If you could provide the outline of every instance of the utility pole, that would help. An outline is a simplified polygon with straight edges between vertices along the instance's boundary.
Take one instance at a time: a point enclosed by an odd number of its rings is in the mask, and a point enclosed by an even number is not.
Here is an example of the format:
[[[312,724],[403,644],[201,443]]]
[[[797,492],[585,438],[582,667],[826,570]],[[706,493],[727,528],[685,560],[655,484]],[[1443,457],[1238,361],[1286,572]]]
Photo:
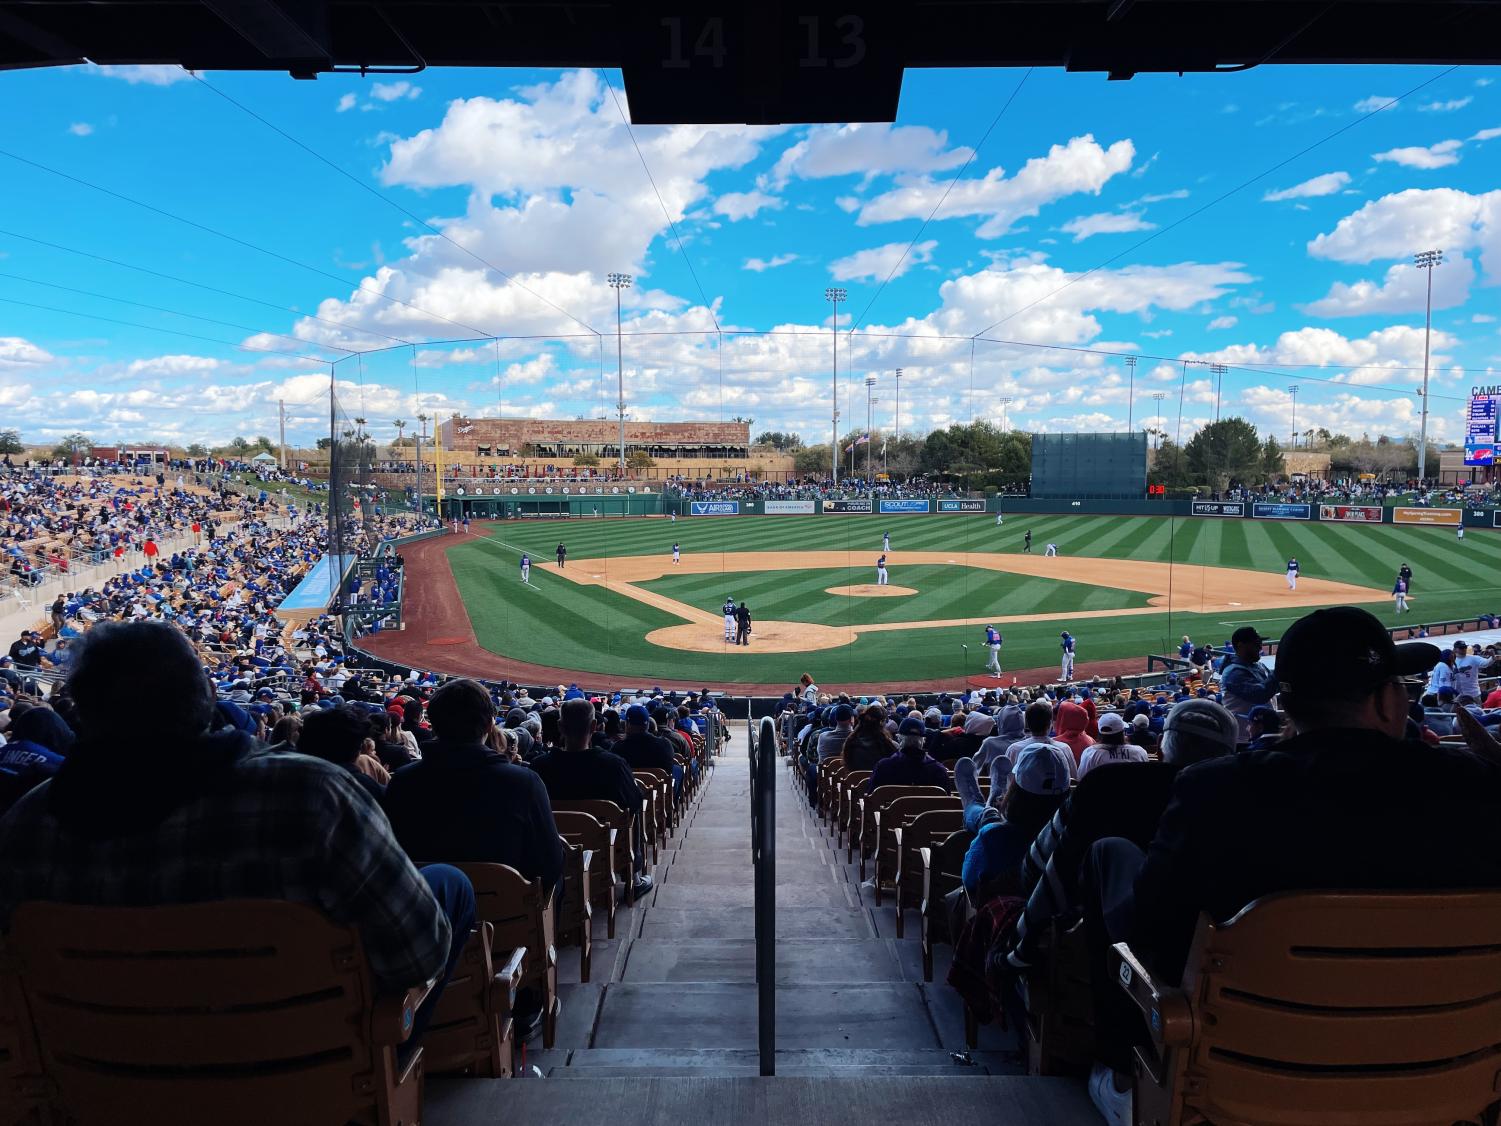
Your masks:
[[[1132,431],[1134,418],[1134,375],[1137,364],[1137,358],[1133,356],[1127,356],[1124,361],[1128,371],[1128,432]]]
[[[1155,436],[1157,440],[1154,448],[1160,450],[1160,444],[1163,431],[1162,425],[1163,420],[1161,414],[1161,403],[1166,397],[1166,392],[1153,392],[1152,397],[1157,403],[1156,409],[1157,415],[1155,421],[1157,423]]]
[[[422,476],[422,441],[426,436],[427,415],[419,413],[417,417],[419,422],[419,432],[415,439],[416,465],[415,483],[416,487],[417,512],[420,520],[425,511],[423,500],[421,480]]]
[[[833,485],[837,487],[838,481],[838,462],[839,420],[837,363],[838,307],[847,297],[847,291],[841,287],[828,287],[825,291],[825,299],[833,305],[832,330],[833,354],[831,472]]]
[[[1220,420],[1221,396],[1223,377],[1227,370],[1227,366],[1221,363],[1212,363],[1209,368],[1216,378],[1216,398],[1215,419],[1216,423]]]
[[[621,322],[621,294],[623,289],[631,286],[633,281],[632,275],[613,272],[607,275],[608,284],[615,289],[617,297],[617,359],[618,393],[617,408],[619,428],[618,436],[619,446],[619,474],[623,480],[626,475],[625,405],[623,389],[623,352]]]
[[[1300,389],[1299,385],[1291,385],[1289,389],[1291,397],[1292,409],[1291,440],[1292,448],[1297,449],[1297,443],[1296,404],[1297,399],[1297,395]]]
[[[284,472],[287,467],[286,424],[286,414],[284,400],[279,400],[279,435],[280,467]]]
[[[1443,262],[1443,253],[1440,249],[1416,253],[1414,257],[1416,267],[1427,272],[1425,327],[1425,345],[1421,411],[1420,437],[1418,455],[1418,476],[1420,482],[1426,477],[1426,437],[1429,408],[1429,392],[1432,288],[1432,270]]]
[[[877,380],[874,375],[868,375],[864,381],[867,392],[867,429],[866,433],[867,455],[867,481],[873,480],[872,469],[873,447],[873,406],[875,401],[872,396]]]

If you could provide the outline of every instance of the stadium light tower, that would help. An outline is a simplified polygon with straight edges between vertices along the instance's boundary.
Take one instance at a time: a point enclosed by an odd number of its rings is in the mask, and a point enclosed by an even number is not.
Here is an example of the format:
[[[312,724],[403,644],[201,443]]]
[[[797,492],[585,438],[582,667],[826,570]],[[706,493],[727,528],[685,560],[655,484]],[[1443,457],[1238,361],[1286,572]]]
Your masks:
[[[1222,363],[1212,363],[1209,368],[1216,378],[1216,398],[1215,421],[1219,422],[1220,418],[1221,397],[1223,377],[1227,370],[1227,366]]]
[[[1297,395],[1300,389],[1299,385],[1291,385],[1289,389],[1291,397],[1292,409],[1291,442],[1293,448],[1297,448],[1296,402],[1297,400]]]
[[[833,305],[832,330],[833,354],[831,469],[832,482],[835,487],[838,483],[838,423],[839,419],[838,398],[837,363],[838,307],[847,297],[847,291],[841,287],[828,287],[825,291],[825,299]]]
[[[1127,356],[1124,361],[1128,371],[1128,432],[1133,431],[1134,411],[1134,375],[1138,359],[1134,356]]]
[[[895,405],[894,424],[893,428],[897,439],[900,440],[900,384],[903,374],[903,369],[899,367],[894,371],[895,387]]]
[[[1008,432],[1009,428],[1008,413],[1009,415],[1009,405],[1014,401],[1014,397],[1010,396],[1000,396],[997,400],[1001,408],[1001,429],[1003,433]]]
[[[873,408],[874,402],[873,391],[878,379],[873,375],[867,375],[864,381],[867,393],[867,429],[866,433],[867,445],[867,480],[872,480],[873,434]]]
[[[623,390],[623,352],[621,322],[621,298],[622,290],[631,286],[634,280],[630,274],[612,272],[607,275],[607,283],[617,291],[617,360],[618,392],[617,409],[619,429],[619,473],[623,480],[626,474],[625,405]]]
[[[1426,477],[1426,438],[1429,402],[1428,388],[1429,380],[1431,326],[1432,269],[1443,262],[1443,253],[1440,249],[1416,253],[1414,257],[1415,266],[1427,272],[1425,328],[1425,348],[1421,411],[1420,438],[1418,454],[1418,476],[1420,481]]]
[[[1156,402],[1156,420],[1157,425],[1155,431],[1156,442],[1154,448],[1160,450],[1160,444],[1163,431],[1161,424],[1162,419],[1161,412],[1161,402],[1166,398],[1166,393],[1161,391],[1152,393],[1152,397]]]

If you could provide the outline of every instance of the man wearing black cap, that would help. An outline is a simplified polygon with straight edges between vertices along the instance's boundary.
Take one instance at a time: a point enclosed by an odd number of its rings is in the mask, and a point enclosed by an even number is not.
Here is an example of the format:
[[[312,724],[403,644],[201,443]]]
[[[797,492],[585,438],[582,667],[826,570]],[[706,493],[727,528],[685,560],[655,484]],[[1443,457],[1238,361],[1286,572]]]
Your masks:
[[[1501,855],[1494,847],[1494,826],[1501,813],[1501,755],[1405,742],[1410,690],[1438,661],[1439,649],[1423,642],[1396,646],[1378,619],[1357,607],[1319,609],[1294,623],[1282,637],[1276,657],[1275,681],[1294,732],[1273,748],[1225,757],[1181,772],[1148,852],[1118,838],[1099,841],[1089,851],[1083,874],[1091,947],[1122,938],[1168,985],[1180,982],[1199,915],[1225,921],[1255,900],[1279,892],[1310,890],[1501,888]],[[1095,1014],[1099,1058],[1116,1071],[1115,1094],[1091,1096],[1129,1100],[1119,1076],[1130,1069],[1130,1043],[1143,1032],[1128,1009]]]
[[[633,704],[626,709],[624,715],[625,735],[609,749],[612,753],[626,760],[633,770],[652,769],[666,770],[672,775],[675,791],[681,788],[682,771],[667,740],[649,732],[649,710],[641,704]]]
[[[1259,662],[1264,638],[1251,626],[1242,626],[1233,633],[1231,639],[1233,653],[1226,661],[1221,671],[1221,688],[1225,706],[1238,717],[1243,717],[1255,706],[1269,704],[1278,689],[1272,671]],[[1239,742],[1246,743],[1250,738],[1248,723],[1244,718],[1239,718]]]

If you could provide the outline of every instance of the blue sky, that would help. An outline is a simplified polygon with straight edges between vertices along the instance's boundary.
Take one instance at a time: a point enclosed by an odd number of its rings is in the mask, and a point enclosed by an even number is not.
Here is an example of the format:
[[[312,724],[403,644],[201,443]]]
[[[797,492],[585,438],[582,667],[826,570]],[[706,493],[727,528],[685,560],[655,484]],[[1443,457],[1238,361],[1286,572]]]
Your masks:
[[[1434,435],[1458,437],[1467,388],[1501,379],[1501,68],[1263,68],[1233,75],[1145,76],[1121,83],[1052,71],[908,71],[895,125],[784,127],[636,127],[635,148],[609,87],[629,114],[618,73],[432,70],[407,79],[210,74],[206,84],[174,68],[90,67],[3,75],[14,114],[1,142],[5,207],[0,222],[0,407],[29,442],[81,429],[98,440],[217,441],[275,431],[278,401],[287,403],[290,439],[308,444],[325,426],[330,362],[345,406],[388,435],[390,420],[426,413],[588,418],[614,411],[615,309],[607,272],[634,274],[623,308],[626,392],[632,418],[754,418],[756,426],[828,440],[832,333],[826,286],[847,288],[837,347],[846,421],[865,424],[864,377],[876,376],[876,426],[893,426],[893,371],[901,366],[901,428],[908,432],[980,417],[1051,431],[1163,427],[1186,438],[1215,412],[1211,362],[1225,363],[1221,406],[1287,441],[1297,383],[1297,427],[1415,433],[1423,352],[1423,278],[1410,252],[1444,249],[1434,280]],[[1132,388],[1123,356],[1139,356]]]

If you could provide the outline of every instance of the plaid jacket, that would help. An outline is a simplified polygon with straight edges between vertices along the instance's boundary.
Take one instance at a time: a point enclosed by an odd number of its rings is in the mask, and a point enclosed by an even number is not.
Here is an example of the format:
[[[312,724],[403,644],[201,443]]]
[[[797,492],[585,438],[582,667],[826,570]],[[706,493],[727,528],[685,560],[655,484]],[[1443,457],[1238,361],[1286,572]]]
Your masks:
[[[69,831],[54,814],[48,797],[55,781],[35,788],[0,821],[0,933],[6,930],[19,903],[35,900],[106,906],[145,906],[246,898],[281,899],[315,906],[334,922],[354,926],[360,934],[378,988],[384,992],[410,987],[435,976],[447,962],[451,929],[428,886],[397,843],[380,808],[344,769],[307,756],[257,749],[234,757],[203,789],[158,821],[121,834],[93,837]]]

